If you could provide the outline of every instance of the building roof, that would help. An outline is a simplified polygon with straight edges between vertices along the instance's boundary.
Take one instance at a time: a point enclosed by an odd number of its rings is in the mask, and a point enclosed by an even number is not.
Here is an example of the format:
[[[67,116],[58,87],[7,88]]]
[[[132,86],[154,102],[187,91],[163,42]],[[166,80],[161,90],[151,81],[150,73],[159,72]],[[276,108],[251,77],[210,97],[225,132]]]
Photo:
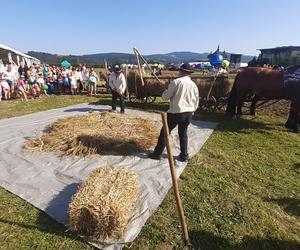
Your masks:
[[[5,50],[10,51],[16,54],[24,57],[30,59],[38,61],[41,61],[38,59],[33,57],[19,51],[8,46],[4,45],[0,43],[0,49],[4,49]]]
[[[300,46],[284,46],[280,47],[271,48],[261,49],[257,49],[261,51],[261,53],[268,53],[283,52],[295,50],[300,50]]]

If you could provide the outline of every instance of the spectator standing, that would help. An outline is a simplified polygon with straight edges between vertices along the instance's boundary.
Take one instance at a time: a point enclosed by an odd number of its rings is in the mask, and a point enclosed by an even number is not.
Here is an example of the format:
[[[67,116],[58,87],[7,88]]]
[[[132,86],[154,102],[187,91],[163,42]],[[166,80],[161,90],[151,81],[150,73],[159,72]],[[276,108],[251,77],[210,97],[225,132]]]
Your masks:
[[[72,95],[76,95],[77,93],[77,84],[76,77],[76,73],[75,68],[73,71],[69,73],[70,84],[71,92]]]
[[[27,80],[27,74],[28,68],[22,60],[18,69],[19,76],[21,77],[23,75],[25,80]]]
[[[96,94],[97,88],[96,90],[98,78],[97,74],[94,70],[93,68],[90,69],[89,78],[89,94],[91,95],[95,94],[96,96]]]
[[[17,80],[17,73],[13,68],[11,63],[8,63],[6,70],[4,73],[5,74],[5,78],[10,88],[10,96],[11,96],[15,93],[15,89]]]
[[[77,89],[80,93],[82,92],[84,88],[83,87],[83,81],[82,74],[80,68],[77,68],[76,72],[75,70],[75,76],[77,85]]]

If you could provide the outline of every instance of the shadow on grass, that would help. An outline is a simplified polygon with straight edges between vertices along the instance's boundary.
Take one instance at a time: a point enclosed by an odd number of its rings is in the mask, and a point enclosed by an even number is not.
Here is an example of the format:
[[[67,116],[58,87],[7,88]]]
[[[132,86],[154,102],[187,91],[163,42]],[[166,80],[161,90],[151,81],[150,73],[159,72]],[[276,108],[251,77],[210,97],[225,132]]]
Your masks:
[[[300,217],[300,199],[294,198],[281,198],[277,199],[267,198],[263,201],[270,202],[276,204],[277,204],[283,208],[285,212],[293,216],[297,216]]]
[[[268,239],[254,238],[247,236],[243,237],[242,242],[237,244],[232,243],[227,240],[223,238],[204,231],[190,231],[189,233],[191,242],[194,249],[204,249],[209,250],[224,249],[247,250],[251,250],[264,249],[268,250],[270,249],[274,250],[278,249],[287,250],[294,250],[299,249],[300,243],[295,241],[287,241],[276,239]]]
[[[37,230],[44,233],[51,234],[59,236],[65,236],[71,239],[74,239],[78,237],[70,232],[68,231],[67,233],[67,228],[50,217],[45,213],[41,211],[39,216],[40,218],[37,224],[27,224],[15,221],[0,219],[0,223],[8,224],[12,226],[17,226],[26,229],[33,230]]]
[[[93,112],[104,112],[109,110],[105,109],[101,109],[87,108],[86,108],[74,108],[70,109],[64,110],[64,112],[80,112],[84,113]]]
[[[36,223],[38,224],[40,228],[47,230],[51,230],[49,233],[55,234],[60,233],[58,234],[69,238],[73,240],[78,240],[86,243],[82,238],[68,230],[65,225],[69,225],[68,211],[69,207],[72,197],[78,190],[80,184],[79,182],[75,182],[68,185],[61,191],[49,202],[48,206],[45,210],[45,212],[41,212],[39,217]],[[94,246],[90,248],[96,249]],[[67,179],[64,180],[67,181]],[[54,219],[51,218],[56,218]]]
[[[294,163],[294,169],[296,170],[300,170],[300,163],[296,163],[295,165]]]
[[[135,108],[141,110],[145,110],[157,112],[166,111],[168,110],[169,104],[165,102],[155,102],[150,104],[144,103],[139,103],[129,102],[128,99],[125,102],[125,107]],[[91,105],[111,105],[111,98],[102,98],[98,100],[99,101],[88,103]]]
[[[234,120],[225,116],[224,112],[211,112],[197,111],[193,118],[193,119],[211,122],[216,122],[220,125],[215,129],[221,131],[238,132],[242,130],[242,133],[248,133],[244,131],[247,129],[254,129],[273,130],[274,128],[267,124],[253,120],[248,120],[242,119],[238,120]],[[166,112],[170,105],[166,102],[155,102],[150,104],[140,103],[136,103],[126,102],[126,107],[134,108],[134,109],[150,111],[155,112]],[[108,98],[102,98],[98,101],[89,103],[91,105],[110,105],[112,101]]]
[[[78,188],[79,184],[77,183],[73,183],[68,185],[56,196],[53,199],[49,204],[45,211],[39,211],[38,218],[34,224],[29,224],[18,222],[16,217],[16,221],[11,221],[3,219],[0,219],[0,223],[3,223],[35,231],[36,230],[46,234],[50,234],[64,238],[67,238],[73,241],[75,240],[81,242],[85,242],[82,238],[68,230],[68,228],[63,224],[68,224],[68,217],[67,217],[69,203],[73,194],[75,194]],[[91,247],[93,249],[97,248]],[[55,220],[51,218],[57,219]]]
[[[258,129],[262,130],[262,133],[268,133],[266,132],[274,130],[274,124],[268,124],[258,121],[254,118],[250,120],[251,119],[244,119],[234,120],[226,116],[224,112],[213,112],[197,111],[194,116],[193,119],[212,122],[220,123],[216,129],[216,130],[223,131],[235,132],[248,133],[252,133],[245,130],[250,129]],[[126,107],[135,108],[141,110],[145,110],[155,112],[165,112],[168,110],[169,106],[168,102],[160,102],[158,101],[150,104],[144,103],[133,103],[126,101]],[[111,105],[111,98],[102,98],[98,101],[89,103],[91,105]]]
[[[79,183],[75,182],[68,185],[53,198],[49,203],[46,209],[45,208],[45,212],[53,218],[54,218],[58,221],[64,224],[68,224],[68,219],[67,217],[69,204],[73,195],[76,193],[79,187]],[[40,217],[38,221],[39,224],[43,224],[43,217]]]

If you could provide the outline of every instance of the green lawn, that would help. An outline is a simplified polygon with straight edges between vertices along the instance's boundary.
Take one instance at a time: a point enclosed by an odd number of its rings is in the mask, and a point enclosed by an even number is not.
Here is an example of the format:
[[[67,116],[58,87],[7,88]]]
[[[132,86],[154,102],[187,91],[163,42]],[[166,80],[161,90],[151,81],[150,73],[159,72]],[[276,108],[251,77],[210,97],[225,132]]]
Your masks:
[[[4,101],[0,102],[0,119],[23,115],[36,112],[43,111],[51,109],[59,108],[80,103],[97,101],[99,98],[87,96],[72,96],[68,95],[60,96],[50,95],[52,96],[37,98],[39,99],[30,99],[26,102],[27,101],[21,101],[20,99],[12,101]]]
[[[199,113],[195,118],[220,122],[218,127],[199,153],[191,159],[179,182],[190,234],[191,241],[195,249],[300,249],[300,139],[299,135],[287,132],[282,126],[286,118],[275,116],[268,116],[261,114],[255,118],[248,117],[239,121],[228,120],[220,113],[211,114],[207,113]],[[65,228],[26,202],[1,188],[0,190],[0,249],[93,249],[89,245],[81,241],[69,232],[65,232]],[[159,249],[165,245],[171,245],[182,248],[182,237],[173,194],[171,189],[163,203],[151,218],[147,222],[138,238],[131,244],[125,249]],[[48,109],[61,107],[82,102],[96,102],[99,98],[61,96],[33,100],[24,104],[20,102],[1,102],[0,106],[9,108],[9,113],[2,108],[0,112],[0,118],[15,116]],[[145,108],[151,111],[166,110],[166,103],[158,102]],[[99,104],[110,104],[109,96],[102,95]],[[134,103],[133,107],[141,106]]]

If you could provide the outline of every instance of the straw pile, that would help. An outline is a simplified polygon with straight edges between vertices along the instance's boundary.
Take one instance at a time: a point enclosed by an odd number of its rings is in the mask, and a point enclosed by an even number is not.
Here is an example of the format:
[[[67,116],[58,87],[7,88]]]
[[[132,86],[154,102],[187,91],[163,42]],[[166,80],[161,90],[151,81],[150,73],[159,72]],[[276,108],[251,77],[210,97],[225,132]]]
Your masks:
[[[148,76],[144,77],[144,81],[145,85],[143,87],[139,74],[135,71],[130,71],[128,75],[128,89],[130,93],[133,93],[139,98],[150,96],[161,96],[163,92],[169,84],[172,78],[166,77],[159,77],[161,84],[153,77]],[[211,85],[214,84],[211,92],[211,96],[218,97],[225,97],[229,94],[231,90],[233,85],[234,79],[226,76],[219,76],[214,83],[214,76],[209,76],[193,77],[192,75],[192,79],[196,84],[198,86],[200,98],[206,98],[209,91]]]
[[[132,117],[125,115],[105,112],[101,113],[96,112],[86,115],[77,116],[61,119],[59,119],[50,125],[49,131],[36,138],[26,142],[24,148],[29,151],[34,152],[55,152],[63,156],[75,155],[80,156],[86,156],[96,154],[106,154],[129,155],[136,152],[146,150],[154,146],[159,133],[158,125],[152,120]]]
[[[192,79],[196,84],[198,86],[199,94],[200,98],[206,98],[210,88],[213,83],[212,90],[209,96],[213,96],[217,98],[222,97],[227,97],[230,92],[232,88],[235,79],[231,78],[222,76],[217,77],[216,81],[214,83],[214,77],[210,76],[206,76],[208,77],[194,78],[192,76]]]
[[[110,242],[119,239],[123,235],[125,227],[133,216],[135,207],[139,196],[139,185],[138,176],[133,172],[127,170],[114,168],[99,168],[92,173],[87,180],[82,183],[78,191],[73,197],[69,205],[69,226],[71,230],[77,233],[85,235],[91,238],[92,240],[102,242]]]

